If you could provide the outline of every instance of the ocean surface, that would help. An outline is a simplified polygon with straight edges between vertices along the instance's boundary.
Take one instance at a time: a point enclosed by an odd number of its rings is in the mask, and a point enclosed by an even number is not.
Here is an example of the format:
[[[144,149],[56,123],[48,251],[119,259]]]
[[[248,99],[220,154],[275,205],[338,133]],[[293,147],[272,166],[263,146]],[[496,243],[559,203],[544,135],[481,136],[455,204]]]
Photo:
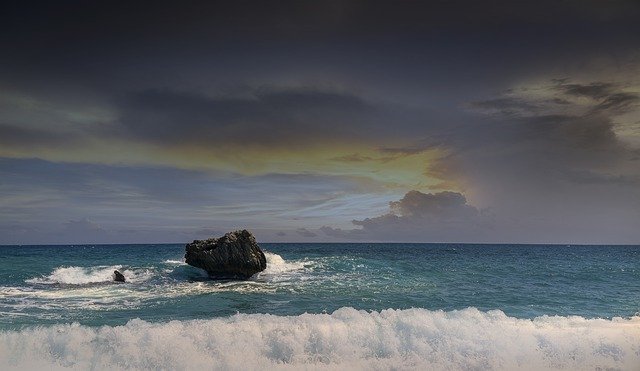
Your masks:
[[[205,272],[183,263],[184,244],[140,245],[0,246],[0,369],[267,369],[471,369],[589,369],[640,370],[640,246],[488,245],[452,244],[261,244],[267,255],[267,269],[246,281],[209,281]],[[124,273],[127,283],[112,282],[114,268]]]

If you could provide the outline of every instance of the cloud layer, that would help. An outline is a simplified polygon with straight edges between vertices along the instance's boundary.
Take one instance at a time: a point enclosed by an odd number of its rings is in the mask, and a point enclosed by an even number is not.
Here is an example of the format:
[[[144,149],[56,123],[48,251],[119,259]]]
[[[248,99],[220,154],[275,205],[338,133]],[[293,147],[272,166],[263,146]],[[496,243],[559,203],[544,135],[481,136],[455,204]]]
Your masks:
[[[14,3],[0,11],[0,47],[12,51],[0,60],[0,243],[170,241],[189,240],[206,234],[244,226],[256,230],[261,239],[276,241],[373,240],[594,243],[638,243],[640,239],[640,69],[640,7],[635,1],[543,1],[532,3],[500,1],[489,4],[474,1],[430,2],[293,1],[267,5],[262,2],[119,3],[83,4],[72,0],[38,5]]]

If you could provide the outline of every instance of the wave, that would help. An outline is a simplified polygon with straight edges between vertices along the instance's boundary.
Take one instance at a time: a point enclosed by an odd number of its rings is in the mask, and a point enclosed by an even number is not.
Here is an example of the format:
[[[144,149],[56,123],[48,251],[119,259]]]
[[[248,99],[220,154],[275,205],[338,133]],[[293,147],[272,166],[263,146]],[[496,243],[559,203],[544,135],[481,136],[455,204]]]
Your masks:
[[[258,274],[260,277],[269,276],[273,276],[303,271],[308,265],[309,267],[310,262],[298,261],[285,261],[280,255],[273,253],[268,252],[264,252],[267,263],[266,269]]]
[[[253,282],[258,282],[262,283],[287,281],[296,276],[296,274],[305,272],[305,270],[311,267],[313,263],[312,261],[296,261],[284,260],[280,255],[269,252],[264,252],[267,264],[266,270],[254,274],[248,281],[237,281],[221,284],[223,286],[237,286],[240,284],[249,284]],[[165,271],[174,277],[192,280],[202,280],[209,277],[204,270],[189,265],[183,261],[179,260],[166,260],[162,263],[174,266],[174,267]]]
[[[303,277],[299,274],[307,268],[309,262],[295,261],[285,261],[279,254],[265,253],[268,264],[266,270],[245,281],[211,281],[204,270],[191,266],[179,260],[164,260],[156,267],[136,267],[117,265],[105,265],[84,267],[78,266],[61,266],[54,269],[48,274],[24,280],[29,285],[14,287],[0,286],[0,308],[11,308],[17,312],[35,308],[45,312],[32,313],[33,316],[52,316],[48,311],[64,309],[99,310],[110,310],[126,308],[138,308],[144,301],[225,292],[254,293],[272,293],[288,281],[293,282]],[[129,284],[122,285],[113,283],[113,273],[116,269],[123,273]]]
[[[0,368],[5,369],[198,369],[242,370],[251,369],[448,369],[527,370],[552,369],[636,369],[640,362],[640,317],[605,319],[587,319],[580,317],[543,316],[532,320],[508,317],[501,311],[482,312],[474,308],[449,312],[414,309],[371,312],[342,308],[330,314],[304,314],[297,316],[279,316],[264,314],[238,314],[230,317],[205,320],[174,321],[166,323],[151,323],[135,319],[122,326],[96,328],[73,324],[0,332]]]
[[[33,284],[45,284],[50,285],[54,284],[73,285],[82,285],[109,282],[113,282],[113,274],[114,270],[121,270],[127,281],[135,283],[146,281],[154,274],[150,269],[125,269],[120,265],[113,265],[111,266],[102,266],[82,267],[72,266],[66,267],[64,266],[55,268],[49,275],[28,279],[24,281]]]
[[[247,281],[235,281],[231,283],[274,282],[290,279],[292,274],[303,272],[309,266],[310,262],[298,261],[286,261],[278,254],[268,252],[264,252],[267,263],[267,267],[264,271],[257,273]],[[189,265],[183,261],[170,259],[162,262],[173,267],[164,271],[174,278],[181,278],[189,280],[201,280],[209,278],[204,270]]]
[[[182,260],[177,260],[169,259],[164,261],[165,264],[174,265],[188,265]]]

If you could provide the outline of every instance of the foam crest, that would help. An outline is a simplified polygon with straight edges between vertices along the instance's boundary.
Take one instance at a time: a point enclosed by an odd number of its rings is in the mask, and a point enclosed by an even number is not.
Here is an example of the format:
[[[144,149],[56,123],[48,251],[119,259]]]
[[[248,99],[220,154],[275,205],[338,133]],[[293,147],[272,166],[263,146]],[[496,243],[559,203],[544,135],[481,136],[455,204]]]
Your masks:
[[[273,253],[268,252],[264,252],[267,263],[267,267],[264,271],[259,273],[259,277],[270,276],[276,276],[284,274],[292,273],[304,270],[308,262],[298,261],[285,261],[280,255]]]
[[[78,267],[77,266],[61,267],[56,268],[49,275],[26,280],[27,283],[38,284],[53,284],[76,285],[82,285],[105,282],[113,282],[113,270],[120,270],[129,282],[142,282],[150,278],[154,273],[148,269],[122,269],[122,265],[113,265],[111,266]]]
[[[418,309],[371,312],[342,308],[331,314],[307,314],[285,317],[264,314],[238,315],[207,320],[175,321],[157,324],[135,319],[123,326],[92,328],[76,324],[31,328],[18,331],[0,332],[0,369],[6,369],[199,369],[241,370],[252,369],[440,369],[527,370],[550,369],[636,369],[640,361],[640,317],[608,320],[577,317],[539,317],[532,320],[508,317],[501,311],[482,312],[473,308],[449,312]]]
[[[286,261],[278,254],[268,252],[264,252],[267,263],[267,266],[265,270],[255,275],[254,278],[267,278],[271,279],[281,277],[281,276],[297,272],[303,271],[310,262],[296,261]],[[181,268],[190,267],[188,264],[181,260],[170,260],[164,260],[164,264],[177,266],[173,272],[182,272]],[[202,274],[204,271],[197,268],[194,268],[188,272],[192,277],[193,275],[194,269]],[[205,273],[203,277],[207,277]]]
[[[183,260],[179,260],[167,259],[169,260],[165,260],[164,263],[170,265],[187,265]]]

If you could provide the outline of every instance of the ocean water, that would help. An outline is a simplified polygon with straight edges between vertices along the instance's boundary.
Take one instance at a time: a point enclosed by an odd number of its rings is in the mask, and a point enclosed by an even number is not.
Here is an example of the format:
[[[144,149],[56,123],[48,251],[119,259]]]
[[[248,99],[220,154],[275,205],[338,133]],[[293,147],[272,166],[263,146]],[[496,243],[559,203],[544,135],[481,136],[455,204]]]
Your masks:
[[[288,369],[533,369],[601,369],[640,370],[640,246],[479,245],[457,244],[261,244],[267,255],[267,270],[246,281],[211,281],[203,271],[183,263],[184,244],[144,245],[0,246],[0,369]],[[112,270],[119,269],[127,279],[127,283],[112,283]]]

